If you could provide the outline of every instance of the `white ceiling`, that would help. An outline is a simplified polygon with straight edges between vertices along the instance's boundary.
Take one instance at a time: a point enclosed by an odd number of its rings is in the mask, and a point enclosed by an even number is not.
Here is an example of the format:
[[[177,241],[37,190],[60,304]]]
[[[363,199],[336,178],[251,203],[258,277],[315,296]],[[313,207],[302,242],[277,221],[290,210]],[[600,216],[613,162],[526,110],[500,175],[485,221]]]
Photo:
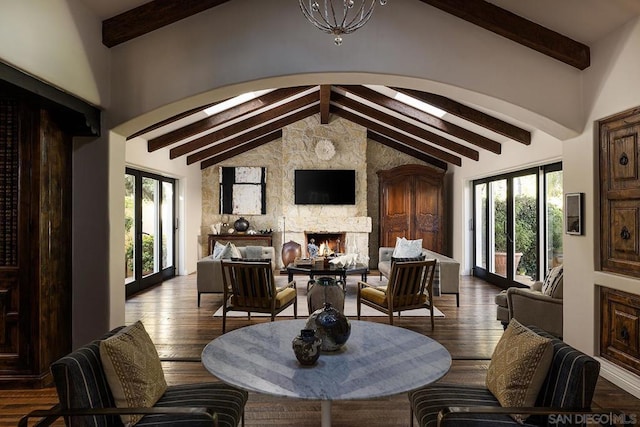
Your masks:
[[[487,0],[498,6],[578,41],[589,45],[598,40],[635,16],[640,15],[640,0]],[[148,2],[148,0],[79,0],[84,3],[102,20],[109,18]],[[389,2],[389,7],[393,7],[393,2]],[[293,3],[291,7],[298,7]]]

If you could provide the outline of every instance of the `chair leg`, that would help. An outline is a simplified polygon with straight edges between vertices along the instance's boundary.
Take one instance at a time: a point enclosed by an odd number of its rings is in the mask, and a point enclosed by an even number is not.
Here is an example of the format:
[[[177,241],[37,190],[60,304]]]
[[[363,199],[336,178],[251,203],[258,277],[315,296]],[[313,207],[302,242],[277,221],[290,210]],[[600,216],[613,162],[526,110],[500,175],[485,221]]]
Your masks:
[[[412,407],[410,405],[410,427],[413,427],[414,425],[414,416]]]
[[[294,305],[294,319],[297,319],[297,295],[295,296]]]
[[[224,334],[226,329],[226,311],[224,307],[223,306],[223,311],[222,328],[222,334]]]
[[[456,293],[456,306],[458,307],[460,306],[459,293]]]
[[[200,291],[199,293],[198,291],[197,298],[197,306],[200,307],[201,295]]]
[[[431,305],[430,309],[430,313],[431,329],[434,330],[434,312],[433,305]]]

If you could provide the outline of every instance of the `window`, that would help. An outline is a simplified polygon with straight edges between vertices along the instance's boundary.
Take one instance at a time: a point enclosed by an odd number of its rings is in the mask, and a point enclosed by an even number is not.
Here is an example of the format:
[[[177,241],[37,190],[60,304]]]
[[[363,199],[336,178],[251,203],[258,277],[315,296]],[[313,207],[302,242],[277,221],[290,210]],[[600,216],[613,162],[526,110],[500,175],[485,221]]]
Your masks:
[[[474,181],[474,274],[502,287],[517,285],[528,286],[543,278],[548,270],[562,261],[562,176],[561,163],[553,164]]]

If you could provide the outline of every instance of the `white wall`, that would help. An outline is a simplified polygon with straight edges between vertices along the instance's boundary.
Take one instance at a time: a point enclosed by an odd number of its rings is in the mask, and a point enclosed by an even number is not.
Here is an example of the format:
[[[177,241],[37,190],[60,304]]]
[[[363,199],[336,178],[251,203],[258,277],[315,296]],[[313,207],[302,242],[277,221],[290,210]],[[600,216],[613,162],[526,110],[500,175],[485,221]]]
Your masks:
[[[379,7],[366,27],[347,37],[341,47],[334,46],[332,38],[313,28],[289,0],[235,0],[113,48],[113,123],[117,125],[138,117],[135,125],[121,127],[127,133],[190,108],[252,89],[322,83],[376,83],[410,87],[442,94],[500,111],[558,137],[575,136],[584,124],[584,112],[581,105],[581,71],[417,1],[395,2],[387,7]]]
[[[640,67],[640,20],[634,20],[592,47],[592,66],[585,71],[585,105],[589,117],[580,136],[563,143],[564,192],[585,192],[585,236],[564,236],[564,266],[565,270],[564,293],[564,337],[567,342],[591,354],[599,354],[599,316],[598,286],[606,286],[640,295],[640,280],[614,274],[597,272],[595,268],[595,260],[599,255],[599,249],[596,245],[599,225],[599,213],[594,209],[598,196],[598,139],[593,127],[595,122],[608,116],[640,105],[640,91],[638,87],[638,71]],[[640,397],[640,377],[624,372],[622,376],[603,359],[603,376]]]
[[[101,21],[78,0],[0,0],[0,60],[64,90],[69,92],[91,104],[104,107],[108,106],[110,97],[110,52],[101,42]]]

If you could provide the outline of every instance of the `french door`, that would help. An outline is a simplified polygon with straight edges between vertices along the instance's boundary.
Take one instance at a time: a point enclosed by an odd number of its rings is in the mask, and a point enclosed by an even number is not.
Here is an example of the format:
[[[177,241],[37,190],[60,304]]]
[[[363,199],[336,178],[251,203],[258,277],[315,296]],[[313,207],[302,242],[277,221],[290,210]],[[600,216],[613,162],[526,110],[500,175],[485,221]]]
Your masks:
[[[126,295],[128,296],[161,282],[165,279],[175,276],[175,189],[176,183],[174,179],[161,176],[147,172],[127,168],[125,175],[125,277]]]
[[[511,286],[530,286],[537,280],[542,280],[548,270],[561,262],[562,242],[562,176],[561,163],[553,164],[474,181],[474,275],[482,278],[504,288]]]

